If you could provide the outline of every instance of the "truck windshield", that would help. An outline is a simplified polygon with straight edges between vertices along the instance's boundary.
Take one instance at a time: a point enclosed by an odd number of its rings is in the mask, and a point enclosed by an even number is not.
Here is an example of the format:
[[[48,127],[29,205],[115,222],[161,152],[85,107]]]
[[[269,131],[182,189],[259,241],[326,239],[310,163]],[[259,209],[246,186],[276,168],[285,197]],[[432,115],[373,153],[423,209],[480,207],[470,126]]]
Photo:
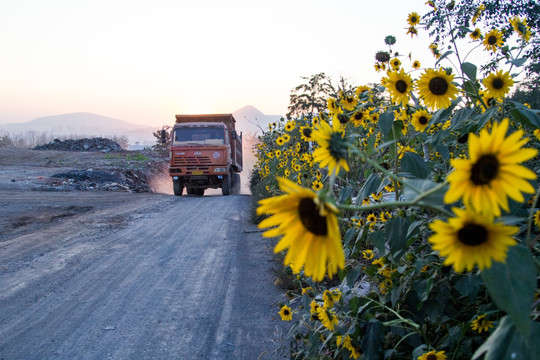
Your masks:
[[[224,128],[215,126],[213,127],[186,126],[175,129],[173,140],[173,145],[223,145],[225,142],[225,135]]]

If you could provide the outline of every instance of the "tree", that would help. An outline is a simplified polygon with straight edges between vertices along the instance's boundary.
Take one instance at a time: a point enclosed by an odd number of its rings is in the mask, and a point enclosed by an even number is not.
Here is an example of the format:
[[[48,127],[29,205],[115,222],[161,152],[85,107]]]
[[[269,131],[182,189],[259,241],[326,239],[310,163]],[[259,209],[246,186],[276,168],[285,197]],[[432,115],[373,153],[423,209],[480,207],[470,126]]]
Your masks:
[[[514,101],[522,103],[526,103],[533,109],[540,110],[540,75],[537,75],[529,80],[521,83],[510,99]]]
[[[336,91],[331,83],[331,79],[324,73],[318,73],[320,74],[315,74],[310,77],[300,77],[304,80],[307,80],[307,82],[296,87],[291,91],[290,100],[290,104],[288,107],[289,112],[286,114],[287,118],[297,117],[305,115],[311,118],[316,114],[326,108],[328,95],[335,95]]]
[[[159,154],[164,157],[167,157],[169,153],[169,148],[171,144],[172,127],[165,124],[162,128],[153,132],[153,135],[156,139],[156,144],[152,146],[153,151]]]

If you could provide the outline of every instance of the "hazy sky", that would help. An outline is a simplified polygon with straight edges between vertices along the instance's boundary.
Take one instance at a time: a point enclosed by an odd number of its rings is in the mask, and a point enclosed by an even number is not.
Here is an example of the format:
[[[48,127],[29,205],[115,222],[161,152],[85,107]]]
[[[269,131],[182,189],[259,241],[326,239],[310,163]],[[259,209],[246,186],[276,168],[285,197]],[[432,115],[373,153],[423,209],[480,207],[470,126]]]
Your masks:
[[[406,18],[412,10],[422,14],[429,10],[424,0],[403,1],[399,0],[378,1],[350,0],[275,0],[271,1],[241,0],[154,0],[148,1],[126,0],[2,0],[0,6],[0,123],[29,121],[37,117],[75,112],[90,112],[139,124],[160,125],[173,122],[175,113],[194,113],[231,112],[250,104],[269,115],[286,114],[291,89],[302,82],[301,77],[323,72],[336,79],[341,75],[356,85],[379,81],[381,76],[373,68],[375,51],[386,49],[383,39],[390,34],[397,36],[396,50],[406,55],[413,49],[413,60],[417,58],[430,67],[434,62],[427,49],[430,40],[425,32],[411,40],[406,34]],[[413,61],[403,57],[404,64]]]

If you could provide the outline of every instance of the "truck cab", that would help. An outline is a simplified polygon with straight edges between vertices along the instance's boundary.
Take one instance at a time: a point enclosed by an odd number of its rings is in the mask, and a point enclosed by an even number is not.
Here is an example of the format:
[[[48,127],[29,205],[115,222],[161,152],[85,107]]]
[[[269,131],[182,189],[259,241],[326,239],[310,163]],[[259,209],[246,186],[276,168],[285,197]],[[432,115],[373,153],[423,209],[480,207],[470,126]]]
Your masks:
[[[242,137],[236,133],[234,117],[230,114],[211,114],[207,115],[176,115],[176,122],[172,130],[169,163],[169,173],[172,178],[174,194],[181,197],[184,187],[188,195],[203,195],[206,188],[222,188],[222,195],[228,195],[232,192],[239,192],[240,186],[240,178],[239,174],[242,170]]]

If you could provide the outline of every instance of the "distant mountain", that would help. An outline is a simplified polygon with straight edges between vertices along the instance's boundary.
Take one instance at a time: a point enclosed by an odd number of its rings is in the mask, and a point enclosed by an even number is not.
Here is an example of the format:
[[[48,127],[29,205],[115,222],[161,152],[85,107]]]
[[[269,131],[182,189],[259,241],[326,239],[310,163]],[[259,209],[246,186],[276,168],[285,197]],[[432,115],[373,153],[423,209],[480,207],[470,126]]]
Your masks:
[[[105,137],[118,136],[126,136],[129,140],[129,144],[134,145],[147,146],[154,145],[157,139],[152,135],[158,128],[154,126],[140,125],[122,120],[86,112],[80,112],[42,117],[23,123],[0,124],[0,132],[6,132],[12,135],[23,136],[45,135],[52,137],[90,137],[101,136]],[[234,117],[237,121],[237,130],[247,134],[260,135],[263,129],[268,130],[268,124],[279,120],[281,116],[277,115],[266,115],[252,106],[246,106],[233,112]]]
[[[232,113],[235,118],[237,122],[238,131],[242,131],[243,133],[257,135],[261,135],[263,130],[266,131],[268,130],[268,124],[279,121],[282,116],[280,115],[266,115],[254,107],[249,105],[237,110]]]
[[[151,133],[157,129],[144,125],[133,124],[122,120],[86,112],[80,112],[78,113],[62,114],[37,118],[28,122],[22,123],[15,123],[0,125],[0,129],[13,135],[24,136],[33,133],[62,137],[69,136],[77,137],[86,136],[127,136],[130,144],[138,143],[142,145],[151,145],[155,143],[155,139]]]

